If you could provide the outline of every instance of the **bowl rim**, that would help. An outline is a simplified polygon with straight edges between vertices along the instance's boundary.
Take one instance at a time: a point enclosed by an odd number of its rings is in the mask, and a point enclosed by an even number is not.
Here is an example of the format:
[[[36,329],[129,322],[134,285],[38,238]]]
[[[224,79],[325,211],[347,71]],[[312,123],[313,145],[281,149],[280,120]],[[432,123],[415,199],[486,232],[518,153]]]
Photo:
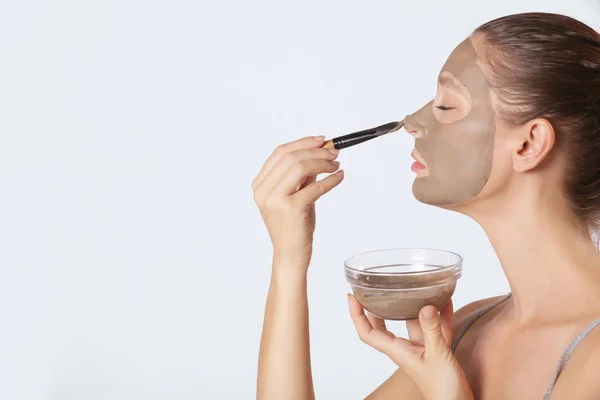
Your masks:
[[[400,276],[404,275],[417,276],[437,273],[457,268],[458,266],[462,271],[462,265],[464,260],[462,256],[455,252],[443,249],[427,248],[387,248],[383,249],[373,250],[356,254],[344,260],[344,269],[367,275],[386,276]],[[390,251],[399,251],[397,250],[408,251],[427,251],[440,252],[453,255],[457,257],[458,261],[450,265],[432,270],[412,272],[387,272],[367,271],[351,267],[347,263],[352,259],[369,254]]]

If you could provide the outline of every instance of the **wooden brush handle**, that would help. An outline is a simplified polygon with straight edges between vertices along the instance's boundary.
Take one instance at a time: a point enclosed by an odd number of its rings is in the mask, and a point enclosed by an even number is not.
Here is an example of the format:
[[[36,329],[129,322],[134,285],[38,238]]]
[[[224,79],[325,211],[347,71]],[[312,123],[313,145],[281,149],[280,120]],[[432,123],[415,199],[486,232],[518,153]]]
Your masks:
[[[334,144],[332,140],[327,140],[329,141],[326,141],[322,147],[322,148],[329,149],[335,149]]]

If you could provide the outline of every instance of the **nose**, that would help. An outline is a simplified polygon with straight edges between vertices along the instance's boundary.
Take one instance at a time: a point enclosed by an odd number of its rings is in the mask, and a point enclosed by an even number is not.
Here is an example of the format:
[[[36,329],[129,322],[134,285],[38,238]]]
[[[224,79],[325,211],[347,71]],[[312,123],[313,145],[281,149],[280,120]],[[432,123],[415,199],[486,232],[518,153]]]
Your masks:
[[[409,115],[405,117],[405,123],[404,127],[405,131],[411,135],[415,138],[419,138],[423,136],[421,132],[423,132],[423,128],[422,124],[418,123],[415,118],[413,113],[413,115]]]

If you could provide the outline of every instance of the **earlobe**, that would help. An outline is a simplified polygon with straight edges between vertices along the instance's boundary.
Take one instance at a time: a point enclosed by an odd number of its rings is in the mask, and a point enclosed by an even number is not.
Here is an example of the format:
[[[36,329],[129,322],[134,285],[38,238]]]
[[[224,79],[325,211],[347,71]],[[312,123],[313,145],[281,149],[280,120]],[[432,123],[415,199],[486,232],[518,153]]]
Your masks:
[[[522,127],[522,136],[519,137],[519,146],[515,154],[514,161],[514,167],[517,172],[525,172],[534,169],[544,161],[554,146],[555,142],[555,132],[551,123],[545,119],[536,119],[529,122]]]

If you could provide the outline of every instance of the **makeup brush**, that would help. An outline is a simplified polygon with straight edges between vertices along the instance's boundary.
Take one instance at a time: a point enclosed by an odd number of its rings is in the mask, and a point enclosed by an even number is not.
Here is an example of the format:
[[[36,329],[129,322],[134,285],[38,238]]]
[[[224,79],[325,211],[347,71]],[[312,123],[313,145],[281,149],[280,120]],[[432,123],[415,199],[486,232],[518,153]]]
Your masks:
[[[398,130],[404,126],[404,120],[397,122],[393,122],[373,128],[337,137],[333,139],[326,141],[322,147],[329,149],[342,149],[356,145],[375,138]]]

